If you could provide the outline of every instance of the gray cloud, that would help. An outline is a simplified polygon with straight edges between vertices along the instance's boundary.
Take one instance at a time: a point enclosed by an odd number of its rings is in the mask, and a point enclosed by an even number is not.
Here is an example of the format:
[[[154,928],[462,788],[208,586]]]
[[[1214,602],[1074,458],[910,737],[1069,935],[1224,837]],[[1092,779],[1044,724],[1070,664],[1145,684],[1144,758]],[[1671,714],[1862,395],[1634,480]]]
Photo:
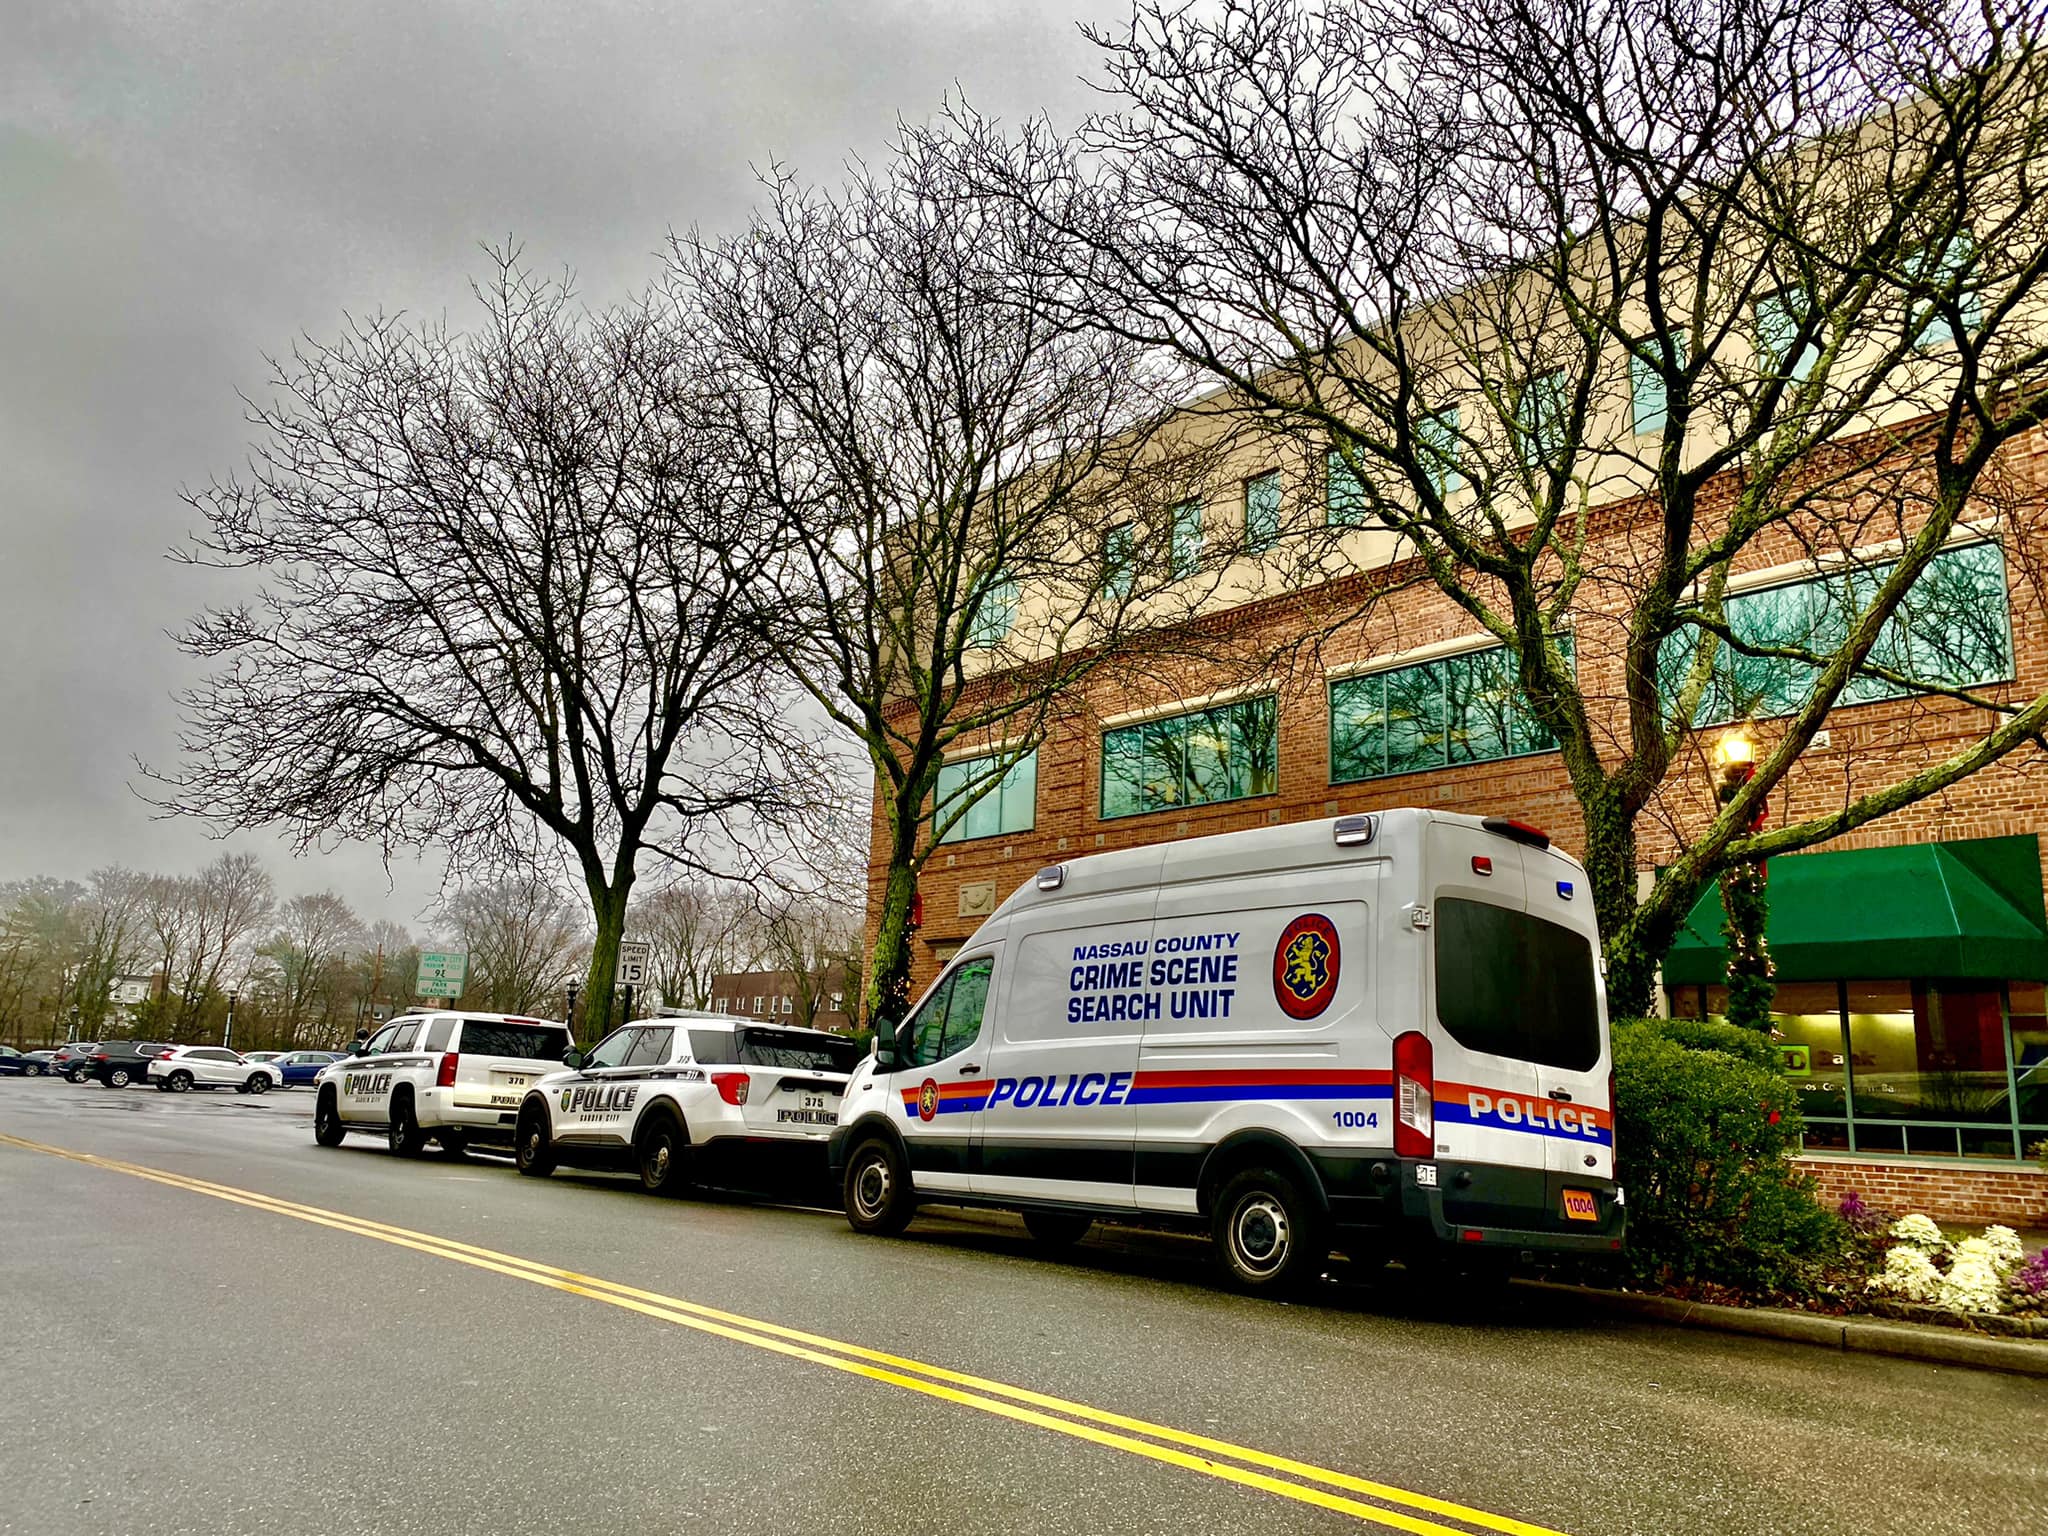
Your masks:
[[[197,827],[157,821],[132,791],[132,755],[168,761],[177,729],[170,694],[189,674],[164,635],[219,588],[161,558],[188,522],[176,491],[236,466],[247,438],[235,392],[259,387],[263,353],[286,349],[295,333],[331,334],[344,312],[403,309],[461,316],[479,242],[515,235],[541,266],[571,265],[593,303],[644,285],[669,226],[729,226],[753,200],[753,168],[780,158],[815,176],[884,146],[897,116],[923,117],[956,85],[984,109],[1011,117],[1041,108],[1069,118],[1085,108],[1091,60],[1074,22],[1116,13],[1115,4],[1012,0],[701,3],[615,0],[355,0],[337,6],[12,0],[0,73],[0,575],[0,879],[36,872],[77,875],[103,863],[187,869],[216,852]],[[368,850],[342,848],[290,865],[280,845],[239,838],[267,855],[287,892],[333,886],[367,912],[409,917],[433,896],[432,865],[394,869],[394,890]]]

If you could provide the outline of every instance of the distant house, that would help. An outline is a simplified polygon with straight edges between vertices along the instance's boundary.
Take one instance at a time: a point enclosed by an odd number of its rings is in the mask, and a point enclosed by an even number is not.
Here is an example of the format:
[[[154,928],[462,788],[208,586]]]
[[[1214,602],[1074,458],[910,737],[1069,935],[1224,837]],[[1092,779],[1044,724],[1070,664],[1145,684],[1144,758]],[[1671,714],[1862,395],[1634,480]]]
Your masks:
[[[844,967],[834,964],[803,979],[789,970],[715,974],[707,1007],[712,1011],[740,1017],[848,1033],[855,1028],[856,999],[848,995],[850,990]]]

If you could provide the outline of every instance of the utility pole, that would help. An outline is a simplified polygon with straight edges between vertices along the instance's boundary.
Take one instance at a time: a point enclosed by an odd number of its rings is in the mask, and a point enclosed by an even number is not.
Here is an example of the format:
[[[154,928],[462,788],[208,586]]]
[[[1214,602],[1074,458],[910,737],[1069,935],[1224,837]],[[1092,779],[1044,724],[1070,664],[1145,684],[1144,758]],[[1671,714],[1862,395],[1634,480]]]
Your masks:
[[[232,1032],[234,1017],[234,1011],[238,997],[238,990],[231,988],[227,994],[227,1010],[224,1028],[223,1048],[231,1048]]]

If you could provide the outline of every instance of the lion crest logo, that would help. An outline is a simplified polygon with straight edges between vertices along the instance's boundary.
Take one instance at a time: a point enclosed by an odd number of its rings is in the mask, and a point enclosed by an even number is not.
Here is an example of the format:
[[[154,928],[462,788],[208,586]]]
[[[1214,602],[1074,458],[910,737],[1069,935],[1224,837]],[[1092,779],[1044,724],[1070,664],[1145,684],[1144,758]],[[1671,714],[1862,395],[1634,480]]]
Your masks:
[[[1284,1013],[1301,1021],[1320,1015],[1334,998],[1340,965],[1340,946],[1335,927],[1328,918],[1319,913],[1300,915],[1285,927],[1275,948],[1273,973],[1275,997]]]
[[[918,1096],[918,1113],[921,1120],[928,1122],[932,1120],[938,1111],[940,1097],[939,1088],[935,1081],[928,1078],[921,1085]]]

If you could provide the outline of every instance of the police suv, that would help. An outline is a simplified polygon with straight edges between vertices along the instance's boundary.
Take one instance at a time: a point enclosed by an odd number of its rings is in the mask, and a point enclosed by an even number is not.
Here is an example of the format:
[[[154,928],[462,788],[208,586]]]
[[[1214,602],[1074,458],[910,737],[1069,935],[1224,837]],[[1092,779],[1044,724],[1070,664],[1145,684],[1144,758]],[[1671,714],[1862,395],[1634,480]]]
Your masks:
[[[521,1172],[544,1177],[559,1163],[590,1167],[631,1166],[649,1191],[670,1192],[688,1184],[761,1192],[793,1190],[808,1193],[825,1188],[825,1145],[837,1121],[840,1097],[860,1051],[848,1038],[817,1030],[747,1023],[724,1014],[686,1013],[630,1023],[602,1039],[587,1056],[569,1053],[570,1070],[539,1079],[519,1108],[514,1157]]]
[[[531,1085],[557,1068],[571,1038],[560,1022],[496,1014],[447,1011],[401,1017],[375,1033],[357,1053],[327,1066],[316,1076],[315,1139],[323,1147],[339,1146],[349,1130],[383,1131],[393,1151],[413,1156],[433,1137],[450,1154],[460,1155],[473,1140],[510,1143],[520,1103]]]
[[[1592,903],[1582,867],[1535,829],[1511,820],[1400,809],[1088,855],[1038,872],[996,910],[849,1083],[830,1154],[851,1226],[864,1233],[901,1231],[919,1201],[1015,1208],[1042,1242],[1073,1243],[1099,1218],[1138,1213],[1206,1221],[1229,1276],[1248,1290],[1275,1290],[1316,1275],[1334,1246],[1362,1258],[1514,1260],[1555,1253],[1612,1254],[1624,1241],[1623,1191],[1615,1185],[1609,1041]]]

